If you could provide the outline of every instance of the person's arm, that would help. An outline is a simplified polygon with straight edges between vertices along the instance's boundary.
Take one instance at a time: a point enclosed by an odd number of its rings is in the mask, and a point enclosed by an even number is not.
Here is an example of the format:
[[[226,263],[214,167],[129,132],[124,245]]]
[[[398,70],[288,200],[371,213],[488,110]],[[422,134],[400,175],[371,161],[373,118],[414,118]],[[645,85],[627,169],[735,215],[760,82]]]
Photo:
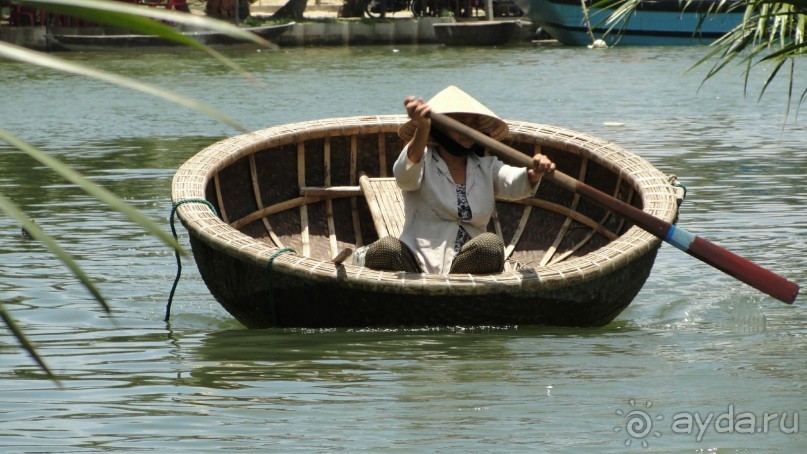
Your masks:
[[[408,115],[417,128],[413,136],[408,145],[407,157],[411,163],[418,163],[423,159],[430,131],[431,121],[428,117],[430,110],[430,106],[421,98],[410,96],[405,99],[404,104]]]
[[[554,171],[556,167],[555,163],[545,156],[537,152],[533,157],[533,168],[527,171],[530,186],[534,189],[538,184],[545,173],[550,173]]]
[[[534,195],[538,185],[544,173],[555,171],[555,164],[545,156],[538,153],[533,158],[533,169],[529,169],[522,167],[515,167],[505,164],[500,159],[495,159],[494,164],[494,174],[496,177],[494,180],[494,189],[496,196],[511,200],[516,200]]]

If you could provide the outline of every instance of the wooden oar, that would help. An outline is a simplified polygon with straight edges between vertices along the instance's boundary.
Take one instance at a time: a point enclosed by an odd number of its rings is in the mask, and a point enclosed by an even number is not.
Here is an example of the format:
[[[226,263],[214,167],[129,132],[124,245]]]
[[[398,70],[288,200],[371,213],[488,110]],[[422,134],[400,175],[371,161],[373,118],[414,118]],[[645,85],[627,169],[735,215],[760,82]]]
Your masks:
[[[681,228],[657,218],[565,174],[557,170],[553,173],[545,174],[543,178],[554,183],[563,188],[581,195],[600,205],[629,219],[636,225],[641,228],[694,257],[781,301],[792,305],[798,294],[799,286],[779,275]],[[430,115],[433,125],[444,130],[452,130],[487,148],[501,157],[512,161],[526,167],[532,167],[532,158],[443,114],[431,112]]]

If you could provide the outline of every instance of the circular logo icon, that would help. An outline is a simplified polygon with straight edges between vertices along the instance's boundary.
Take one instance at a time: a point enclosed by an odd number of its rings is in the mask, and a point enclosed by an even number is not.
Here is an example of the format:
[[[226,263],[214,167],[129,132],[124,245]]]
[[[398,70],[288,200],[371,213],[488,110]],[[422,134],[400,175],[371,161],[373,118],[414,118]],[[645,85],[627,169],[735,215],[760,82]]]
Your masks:
[[[630,446],[633,440],[641,440],[642,446],[646,448],[650,445],[646,439],[651,433],[657,438],[661,436],[661,432],[653,431],[653,423],[655,419],[659,421],[663,419],[663,415],[657,415],[654,417],[647,411],[652,405],[651,401],[645,402],[645,409],[635,409],[635,401],[632,399],[628,402],[633,409],[626,412],[620,409],[616,411],[616,414],[623,417],[623,425],[614,427],[614,432],[620,432],[624,429],[628,437],[625,441],[625,446]]]

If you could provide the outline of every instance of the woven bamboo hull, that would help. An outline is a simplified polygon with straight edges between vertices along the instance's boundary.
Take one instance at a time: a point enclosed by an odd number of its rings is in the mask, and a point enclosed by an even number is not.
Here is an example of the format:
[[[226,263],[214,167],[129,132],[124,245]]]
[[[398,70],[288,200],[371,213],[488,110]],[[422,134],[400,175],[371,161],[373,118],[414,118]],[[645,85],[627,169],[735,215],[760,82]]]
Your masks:
[[[540,186],[536,199],[516,202],[497,202],[498,217],[489,226],[513,246],[510,269],[500,274],[443,276],[382,272],[348,264],[336,265],[330,259],[344,248],[369,244],[377,238],[367,203],[355,190],[359,173],[390,177],[392,164],[403,145],[395,132],[406,116],[377,116],[334,119],[281,126],[225,140],[205,149],[179,168],[173,184],[173,201],[205,198],[217,208],[218,217],[203,203],[183,203],[176,211],[188,232],[197,267],[210,291],[226,310],[247,327],[333,327],[459,325],[520,325],[599,326],[609,323],[629,305],[649,276],[660,241],[619,217],[546,182]],[[530,155],[538,150],[554,159],[561,170],[671,223],[677,215],[675,190],[664,175],[641,158],[600,139],[556,127],[520,122],[508,122],[512,133],[504,142]]]

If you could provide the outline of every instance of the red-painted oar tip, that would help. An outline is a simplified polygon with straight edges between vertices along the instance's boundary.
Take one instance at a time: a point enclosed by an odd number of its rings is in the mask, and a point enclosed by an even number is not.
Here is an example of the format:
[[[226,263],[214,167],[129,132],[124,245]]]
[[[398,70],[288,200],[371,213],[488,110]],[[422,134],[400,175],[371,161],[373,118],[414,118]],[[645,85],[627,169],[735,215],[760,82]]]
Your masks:
[[[800,288],[797,284],[790,282],[793,286],[792,294],[792,298],[789,299],[789,301],[784,301],[788,304],[793,304],[795,301],[799,293]]]

